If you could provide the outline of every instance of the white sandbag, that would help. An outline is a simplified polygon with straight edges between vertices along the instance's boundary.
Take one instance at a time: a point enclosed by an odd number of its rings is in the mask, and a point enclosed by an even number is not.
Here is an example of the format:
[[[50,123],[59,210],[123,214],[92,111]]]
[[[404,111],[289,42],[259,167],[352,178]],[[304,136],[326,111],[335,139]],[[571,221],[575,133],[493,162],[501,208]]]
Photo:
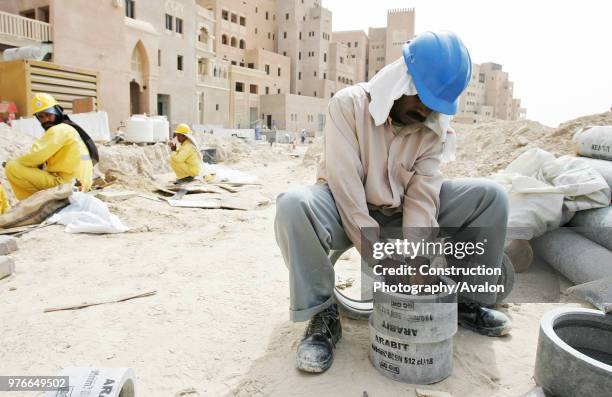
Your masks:
[[[70,198],[70,205],[51,217],[48,222],[56,222],[66,226],[65,231],[69,233],[91,233],[96,234],[121,233],[129,230],[116,216],[110,213],[105,203],[98,199],[85,193],[75,192]]]
[[[582,284],[568,288],[566,292],[590,303],[605,313],[609,313],[612,314],[612,277],[609,277],[598,280]]]
[[[545,234],[538,238],[531,241],[531,245],[536,256],[544,260],[576,285],[597,280],[606,277],[612,277],[612,252],[569,228],[561,228]]]
[[[568,225],[575,228],[576,231],[593,241],[611,250],[612,250],[612,206],[608,206],[608,207],[577,212],[571,220]]]
[[[583,156],[600,159],[612,160],[612,126],[590,126],[577,131],[574,135],[573,139],[574,147],[577,153]]]
[[[601,175],[612,189],[612,161],[608,160],[593,159],[586,157],[580,157],[584,161]]]
[[[570,213],[587,209],[605,207],[610,203],[610,188],[601,175],[591,168],[580,158],[565,156],[555,159],[554,155],[538,148],[533,148],[520,155],[503,171],[494,175],[492,179],[504,186],[508,193],[510,206],[508,225],[508,239],[530,240],[560,226],[563,221],[563,212]]]

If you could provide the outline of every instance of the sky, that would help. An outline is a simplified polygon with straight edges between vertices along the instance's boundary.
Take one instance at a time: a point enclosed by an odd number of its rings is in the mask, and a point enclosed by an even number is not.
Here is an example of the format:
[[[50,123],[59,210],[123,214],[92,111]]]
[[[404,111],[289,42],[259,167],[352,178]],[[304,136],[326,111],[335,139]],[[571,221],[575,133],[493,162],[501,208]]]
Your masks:
[[[369,27],[385,27],[387,9],[414,8],[416,13],[416,33],[432,30],[451,30],[459,35],[470,52],[472,61],[476,63],[493,62],[501,64],[514,84],[514,97],[522,100],[522,107],[527,108],[527,118],[555,127],[560,123],[585,115],[609,111],[612,106],[612,0],[584,0],[580,1],[558,0],[392,0],[322,0],[322,6],[332,11],[332,30],[365,30]]]

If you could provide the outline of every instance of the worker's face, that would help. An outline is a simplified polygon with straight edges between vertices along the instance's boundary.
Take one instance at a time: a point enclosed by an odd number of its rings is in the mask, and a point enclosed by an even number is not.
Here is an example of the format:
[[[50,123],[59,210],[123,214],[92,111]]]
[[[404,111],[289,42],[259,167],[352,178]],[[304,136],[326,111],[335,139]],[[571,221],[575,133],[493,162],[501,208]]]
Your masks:
[[[397,123],[407,125],[419,122],[424,122],[428,116],[432,113],[432,110],[425,106],[417,95],[410,96],[404,95],[396,100],[393,105],[390,112],[390,118]]]
[[[44,112],[40,112],[36,115],[42,126],[45,130],[50,128],[54,126],[55,124],[56,119],[56,115],[51,113]]]
[[[186,139],[187,141],[187,139],[184,134],[175,134],[176,139],[177,137],[178,142],[182,144]]]

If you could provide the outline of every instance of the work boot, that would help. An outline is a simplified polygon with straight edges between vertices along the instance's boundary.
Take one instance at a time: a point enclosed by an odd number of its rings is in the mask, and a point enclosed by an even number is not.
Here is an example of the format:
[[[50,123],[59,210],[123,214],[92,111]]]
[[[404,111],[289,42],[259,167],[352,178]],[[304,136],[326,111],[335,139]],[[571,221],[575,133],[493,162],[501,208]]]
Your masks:
[[[297,351],[297,368],[303,371],[313,373],[321,373],[327,370],[331,365],[333,361],[335,345],[341,339],[342,332],[339,314],[336,304],[333,305],[314,315],[311,319],[307,328],[303,339],[298,346]]]
[[[194,179],[192,176],[188,176],[180,179],[178,179],[173,183],[176,185],[187,183],[194,181]]]
[[[484,335],[495,337],[502,336],[508,334],[512,328],[510,319],[503,313],[499,311],[490,309],[475,303],[458,303],[458,321],[461,326]]]

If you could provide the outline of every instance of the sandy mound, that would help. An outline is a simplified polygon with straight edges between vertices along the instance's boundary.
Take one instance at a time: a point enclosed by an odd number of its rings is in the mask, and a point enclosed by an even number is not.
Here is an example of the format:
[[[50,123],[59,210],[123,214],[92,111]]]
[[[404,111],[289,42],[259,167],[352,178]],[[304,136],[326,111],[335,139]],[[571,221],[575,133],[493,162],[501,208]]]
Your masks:
[[[196,134],[195,136],[201,149],[210,148],[216,148],[217,161],[222,162],[235,163],[246,157],[250,154],[252,147],[241,139],[233,137],[231,138],[219,138],[209,134]]]
[[[304,156],[302,164],[307,167],[312,166],[316,166],[319,162],[322,156],[324,146],[324,142],[323,137],[316,137],[313,142],[308,148]]]
[[[467,124],[453,123],[454,127],[458,133],[457,160],[443,165],[442,170],[444,174],[451,177],[470,176],[487,176],[504,168],[513,160],[525,151],[533,147],[539,147],[552,153],[557,156],[574,153],[573,146],[571,142],[573,135],[578,128],[590,125],[603,125],[612,124],[612,112],[583,117],[563,123],[556,129],[545,126],[537,122],[527,120],[509,121],[497,120],[485,121],[474,124]]]

